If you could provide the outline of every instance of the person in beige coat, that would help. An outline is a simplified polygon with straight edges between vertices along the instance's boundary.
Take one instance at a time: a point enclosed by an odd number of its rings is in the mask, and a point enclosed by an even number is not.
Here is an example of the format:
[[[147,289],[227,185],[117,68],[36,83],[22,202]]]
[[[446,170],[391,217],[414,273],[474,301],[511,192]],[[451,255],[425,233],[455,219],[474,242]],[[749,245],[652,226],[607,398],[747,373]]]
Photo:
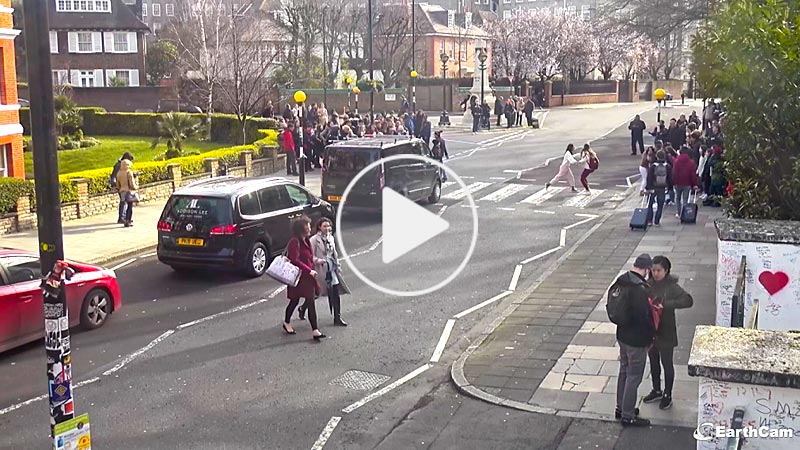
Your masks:
[[[346,322],[341,317],[341,295],[351,293],[342,275],[341,267],[338,262],[338,255],[332,231],[332,224],[330,219],[322,217],[318,222],[316,227],[317,233],[310,240],[313,253],[315,269],[317,273],[317,280],[322,290],[322,294],[328,297],[329,305],[334,317],[334,325],[347,326]]]
[[[121,198],[124,198],[127,205],[125,209],[124,227],[132,227],[132,220],[133,204],[138,201],[138,196],[136,193],[138,189],[138,183],[136,177],[131,169],[133,162],[127,159],[123,159],[120,163],[120,167],[117,176],[117,188],[120,194]]]

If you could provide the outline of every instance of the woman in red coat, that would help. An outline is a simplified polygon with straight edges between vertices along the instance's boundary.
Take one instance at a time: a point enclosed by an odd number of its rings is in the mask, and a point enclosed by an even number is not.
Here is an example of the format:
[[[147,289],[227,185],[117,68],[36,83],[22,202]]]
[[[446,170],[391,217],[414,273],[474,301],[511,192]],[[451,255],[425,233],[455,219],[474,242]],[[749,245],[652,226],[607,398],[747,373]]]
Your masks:
[[[314,300],[320,289],[315,278],[317,274],[314,269],[313,252],[309,239],[311,230],[309,217],[303,216],[294,220],[291,225],[293,236],[290,240],[287,247],[287,256],[291,263],[300,269],[301,275],[297,287],[288,286],[287,296],[290,301],[286,308],[283,328],[287,334],[297,334],[290,324],[291,318],[302,297],[305,299],[304,308],[307,312],[308,318],[311,325],[313,339],[317,340],[327,337],[317,329],[317,317]]]

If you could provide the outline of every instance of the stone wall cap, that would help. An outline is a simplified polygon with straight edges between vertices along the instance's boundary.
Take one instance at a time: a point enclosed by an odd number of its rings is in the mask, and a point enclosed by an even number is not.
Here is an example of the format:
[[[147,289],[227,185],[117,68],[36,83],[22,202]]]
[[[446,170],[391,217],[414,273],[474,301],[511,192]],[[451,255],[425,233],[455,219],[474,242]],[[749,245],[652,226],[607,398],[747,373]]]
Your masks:
[[[792,221],[722,218],[718,218],[714,220],[719,240],[725,241],[756,242],[769,243],[800,244],[800,222]]]
[[[69,180],[73,183],[88,183],[89,181],[89,179],[85,178],[72,178]]]
[[[800,334],[786,332],[710,326],[697,326],[688,363],[689,376],[700,376],[722,381],[800,389]]]

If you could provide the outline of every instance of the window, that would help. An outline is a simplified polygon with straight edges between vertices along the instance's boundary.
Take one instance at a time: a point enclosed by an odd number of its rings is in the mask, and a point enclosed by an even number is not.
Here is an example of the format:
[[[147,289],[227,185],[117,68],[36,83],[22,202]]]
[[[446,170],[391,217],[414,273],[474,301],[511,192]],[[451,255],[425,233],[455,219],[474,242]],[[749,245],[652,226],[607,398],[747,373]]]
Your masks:
[[[155,4],[152,4],[152,15],[157,17],[160,16],[161,16],[161,4],[157,3],[153,3]]]
[[[78,32],[77,34],[78,52],[87,53],[92,52],[94,48],[93,39],[93,34],[90,32]]]
[[[481,2],[481,0],[475,0],[475,4],[480,4]]]
[[[450,51],[449,55],[451,60],[454,60],[455,58],[456,42],[451,40]]]
[[[0,177],[9,177],[8,162],[10,159],[10,148],[11,148],[10,144],[5,144],[0,147]]]
[[[294,206],[283,186],[274,186],[259,190],[258,194],[261,206],[261,213],[264,214],[290,208]]]
[[[584,20],[586,20],[590,19],[591,15],[591,13],[589,5],[582,5],[581,8],[581,15]]]
[[[462,61],[466,61],[467,59],[467,44],[463,41],[460,45],[460,60]]]
[[[114,87],[124,87],[126,86],[135,87],[139,86],[139,71],[137,70],[117,69],[119,70],[106,69],[106,84],[108,87],[112,87],[112,79],[113,81]]]
[[[174,16],[174,4],[170,3],[169,3],[165,5],[165,14],[170,17]]]
[[[307,192],[293,185],[288,185],[288,183],[285,187],[287,191],[295,206],[303,206],[307,205],[311,203]]]
[[[517,3],[521,3],[525,0],[516,0]]]
[[[506,19],[507,19],[511,18],[511,11],[509,10],[504,10],[503,13],[503,18]],[[504,2],[506,1],[508,0],[504,0]]]
[[[690,42],[688,37],[684,35],[682,38],[682,50],[684,51],[688,51]]]
[[[129,41],[128,43],[129,34],[126,32],[113,32],[113,52],[124,53],[129,51]]]
[[[142,17],[147,17],[148,15],[148,5],[147,3],[143,3],[142,6]]]
[[[58,47],[58,36],[56,31],[50,31],[49,33],[50,51],[51,54],[56,54],[59,52]]]
[[[59,12],[111,12],[110,0],[57,0],[56,5],[56,10]]]
[[[38,258],[34,257],[19,255],[15,255],[0,258],[0,262],[7,270],[9,277],[10,284],[20,283],[38,280],[41,276],[41,267]]]
[[[238,200],[240,213],[244,216],[252,216],[257,215],[261,213],[261,209],[259,204],[259,200],[257,192],[252,192],[245,194],[241,195]]]
[[[440,49],[439,54],[445,53],[445,41],[443,40],[441,41],[440,42]]]
[[[511,0],[503,0],[503,3],[506,4],[510,4],[511,2]],[[503,11],[504,16],[506,15],[506,11]],[[509,12],[509,17],[510,15],[510,10]]]
[[[573,16],[577,16],[577,7],[574,5],[572,5],[568,7],[568,15]]]
[[[69,82],[68,71],[64,70],[52,70],[53,81],[53,85],[58,86],[66,84]]]
[[[79,87],[95,87],[95,71],[80,71],[79,78]]]

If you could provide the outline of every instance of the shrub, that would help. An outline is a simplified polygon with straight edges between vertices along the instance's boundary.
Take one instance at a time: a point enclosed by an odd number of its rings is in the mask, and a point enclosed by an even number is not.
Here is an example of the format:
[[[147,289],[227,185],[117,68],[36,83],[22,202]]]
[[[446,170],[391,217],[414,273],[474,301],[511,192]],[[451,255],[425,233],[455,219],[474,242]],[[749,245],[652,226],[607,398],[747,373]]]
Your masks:
[[[0,215],[2,215],[16,211],[16,203],[18,199],[26,195],[31,196],[34,194],[34,186],[30,181],[16,178],[0,178]]]
[[[265,123],[265,128],[267,129],[278,130],[279,128],[278,121],[274,118],[266,118]]]

